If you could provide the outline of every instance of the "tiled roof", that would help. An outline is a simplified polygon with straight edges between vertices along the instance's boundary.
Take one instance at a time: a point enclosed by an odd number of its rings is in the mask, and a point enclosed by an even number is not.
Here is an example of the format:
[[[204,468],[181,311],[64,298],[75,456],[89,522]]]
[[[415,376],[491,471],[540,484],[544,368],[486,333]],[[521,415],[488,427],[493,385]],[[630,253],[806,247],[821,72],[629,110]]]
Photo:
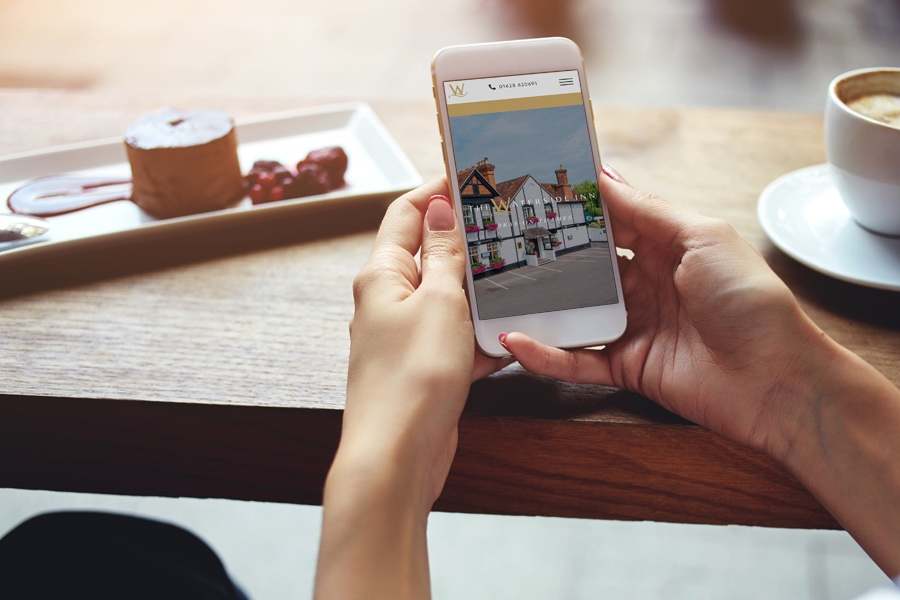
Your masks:
[[[525,175],[499,183],[492,189],[501,197],[506,198],[510,198],[516,195],[527,179],[534,178],[530,175]],[[469,179],[477,168],[473,166],[457,172],[458,186],[461,188]],[[538,182],[538,185],[551,196],[556,197],[559,195],[558,184],[550,183],[542,183]],[[563,202],[580,202],[573,192],[572,197],[566,197],[561,200]]]
[[[501,196],[505,198],[510,198],[516,195],[526,180],[531,176],[526,175],[513,179],[498,183],[496,187]]]
[[[475,167],[470,167],[457,173],[458,179],[458,185],[461,186],[463,185],[475,169]]]

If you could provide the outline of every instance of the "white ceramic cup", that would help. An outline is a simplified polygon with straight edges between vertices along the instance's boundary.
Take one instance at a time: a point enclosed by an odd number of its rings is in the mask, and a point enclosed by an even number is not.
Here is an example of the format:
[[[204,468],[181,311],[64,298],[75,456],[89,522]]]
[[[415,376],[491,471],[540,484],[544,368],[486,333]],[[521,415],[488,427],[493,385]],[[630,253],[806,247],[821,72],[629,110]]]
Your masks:
[[[829,87],[825,115],[825,139],[827,156],[838,192],[854,220],[863,227],[877,233],[896,236],[900,234],[900,125],[896,121],[890,124],[881,120],[890,110],[890,95],[900,100],[900,68],[875,68],[852,71],[834,78]],[[857,106],[861,98],[884,101],[879,108]]]

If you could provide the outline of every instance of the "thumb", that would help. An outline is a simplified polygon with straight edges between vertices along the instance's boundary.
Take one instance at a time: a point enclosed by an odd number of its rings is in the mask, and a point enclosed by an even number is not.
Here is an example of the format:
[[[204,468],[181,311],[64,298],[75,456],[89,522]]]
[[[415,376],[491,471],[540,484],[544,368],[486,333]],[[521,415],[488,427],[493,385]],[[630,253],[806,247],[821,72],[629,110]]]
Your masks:
[[[422,274],[422,282],[450,282],[456,287],[460,286],[464,272],[466,252],[465,244],[459,231],[455,211],[449,199],[442,195],[435,195],[430,198],[426,211],[421,254]]]
[[[603,172],[605,176],[598,180],[599,189],[609,209],[617,246],[623,248],[632,248],[636,241],[641,238],[652,240],[659,246],[677,251],[685,251],[685,235],[702,217],[677,207],[659,196],[641,191],[632,187],[611,167],[604,165]]]

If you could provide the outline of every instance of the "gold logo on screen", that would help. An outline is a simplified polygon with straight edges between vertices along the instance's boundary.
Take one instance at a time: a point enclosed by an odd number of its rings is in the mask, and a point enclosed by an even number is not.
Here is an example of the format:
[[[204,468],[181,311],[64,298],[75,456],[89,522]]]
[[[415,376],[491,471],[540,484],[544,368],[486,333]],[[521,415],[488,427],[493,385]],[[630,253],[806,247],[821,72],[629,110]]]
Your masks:
[[[498,196],[491,199],[494,209],[496,213],[501,213],[508,214],[510,211],[511,198],[503,198]]]
[[[463,83],[456,85],[451,84],[447,83],[451,91],[450,96],[453,97],[464,97],[468,94],[465,91],[465,84]]]

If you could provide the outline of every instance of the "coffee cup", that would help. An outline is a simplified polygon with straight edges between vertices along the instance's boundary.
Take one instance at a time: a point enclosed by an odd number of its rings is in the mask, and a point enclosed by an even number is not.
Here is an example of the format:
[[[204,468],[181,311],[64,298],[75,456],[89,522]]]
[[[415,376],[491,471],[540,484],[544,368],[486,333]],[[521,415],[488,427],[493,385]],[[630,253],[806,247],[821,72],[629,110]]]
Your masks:
[[[852,218],[861,226],[876,233],[895,236],[900,235],[900,68],[874,68],[852,71],[836,77],[829,86],[825,115],[825,141],[827,158],[831,168],[835,185]]]

